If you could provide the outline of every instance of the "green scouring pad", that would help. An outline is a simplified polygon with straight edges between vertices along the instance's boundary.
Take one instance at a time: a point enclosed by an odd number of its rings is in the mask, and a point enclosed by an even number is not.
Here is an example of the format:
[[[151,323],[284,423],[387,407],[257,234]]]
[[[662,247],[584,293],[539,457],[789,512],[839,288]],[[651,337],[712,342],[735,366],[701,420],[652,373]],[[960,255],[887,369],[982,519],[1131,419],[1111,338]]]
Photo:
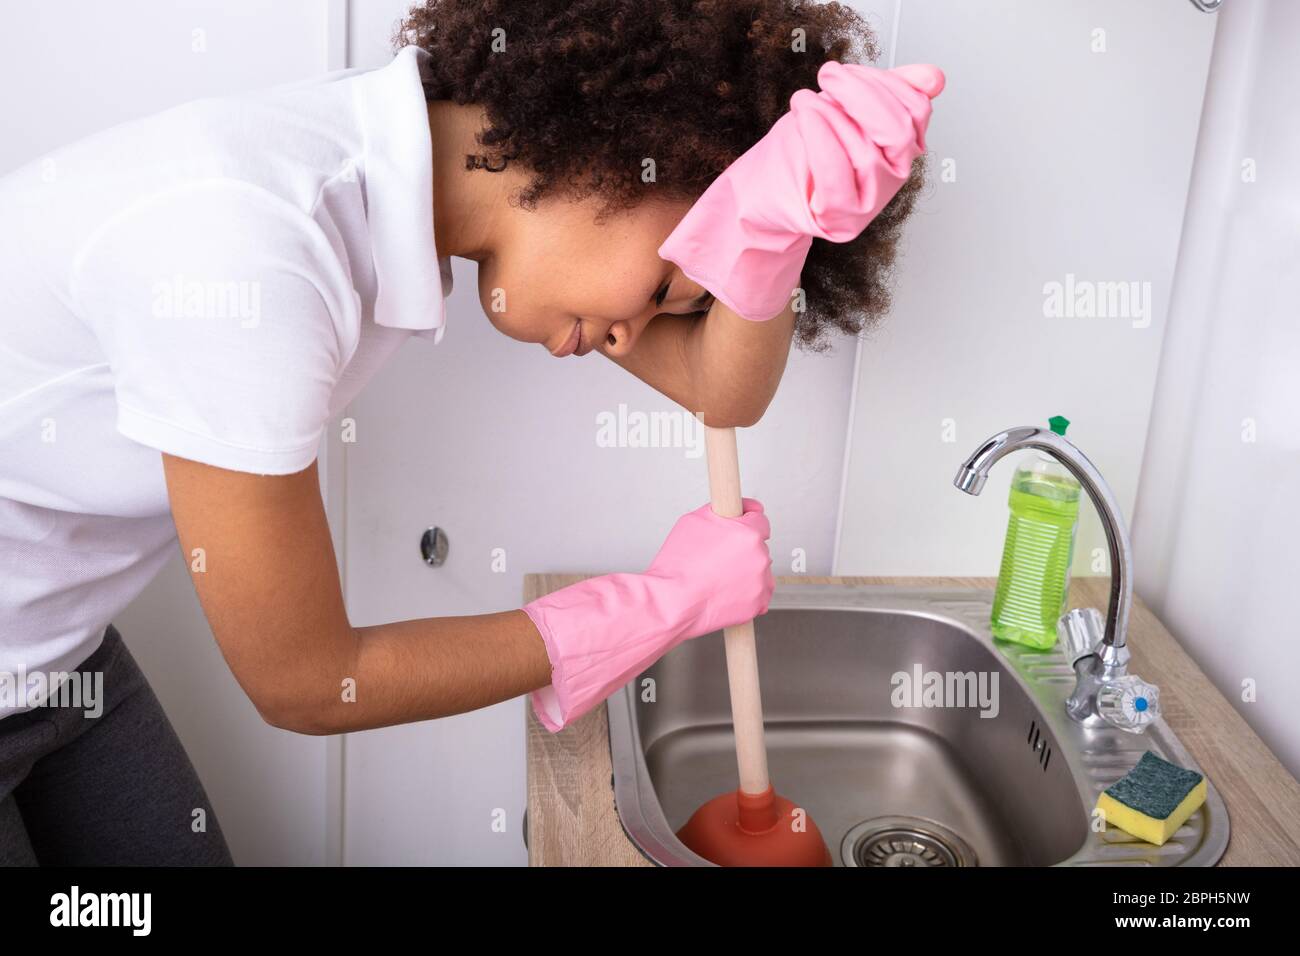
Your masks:
[[[1147,751],[1126,775],[1099,795],[1097,807],[1103,811],[1106,822],[1152,844],[1163,845],[1206,799],[1207,783],[1202,774],[1174,765]]]

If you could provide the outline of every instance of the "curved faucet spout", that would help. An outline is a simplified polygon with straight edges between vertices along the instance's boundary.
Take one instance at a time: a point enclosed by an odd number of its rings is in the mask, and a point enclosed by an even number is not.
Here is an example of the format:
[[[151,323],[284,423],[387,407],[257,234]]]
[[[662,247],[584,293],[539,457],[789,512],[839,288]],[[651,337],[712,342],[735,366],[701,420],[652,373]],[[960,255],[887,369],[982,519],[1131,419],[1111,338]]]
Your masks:
[[[1121,511],[1110,489],[1094,465],[1073,443],[1047,429],[1024,426],[1006,430],[986,439],[960,467],[954,479],[954,485],[966,494],[977,495],[982,492],[990,467],[1007,454],[1026,448],[1033,448],[1046,452],[1067,468],[1087,492],[1102,520],[1109,548],[1111,575],[1110,597],[1102,646],[1098,652],[1107,665],[1126,644],[1127,626],[1132,599],[1132,557],[1128,535]]]

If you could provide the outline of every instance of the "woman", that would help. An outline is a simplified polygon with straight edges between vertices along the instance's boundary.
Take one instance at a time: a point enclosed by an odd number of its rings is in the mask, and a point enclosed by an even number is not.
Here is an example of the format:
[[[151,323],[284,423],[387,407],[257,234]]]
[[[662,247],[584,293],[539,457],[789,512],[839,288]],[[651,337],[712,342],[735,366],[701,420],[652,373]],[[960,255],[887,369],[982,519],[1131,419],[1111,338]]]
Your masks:
[[[678,520],[646,573],[604,575],[509,612],[353,627],[347,619],[314,464],[322,433],[390,354],[411,335],[440,339],[453,255],[476,261],[483,312],[501,332],[564,357],[599,352],[718,427],[758,421],[778,386],[792,338],[817,348],[830,328],[852,333],[883,311],[896,238],[916,194],[924,129],[941,74],[842,67],[841,61],[876,54],[869,31],[849,9],[784,0],[489,3],[431,0],[410,11],[393,63],[235,98],[201,100],[88,137],[0,179],[0,442],[0,676],[10,675],[0,706],[0,863],[229,863],[229,853],[201,785],[155,698],[111,623],[180,545],[209,624],[235,677],[268,723],[305,734],[334,734],[456,714],[530,692],[537,715],[554,732],[585,712],[679,641],[764,613],[772,588],[767,519],[755,500],[731,521],[703,506]]]

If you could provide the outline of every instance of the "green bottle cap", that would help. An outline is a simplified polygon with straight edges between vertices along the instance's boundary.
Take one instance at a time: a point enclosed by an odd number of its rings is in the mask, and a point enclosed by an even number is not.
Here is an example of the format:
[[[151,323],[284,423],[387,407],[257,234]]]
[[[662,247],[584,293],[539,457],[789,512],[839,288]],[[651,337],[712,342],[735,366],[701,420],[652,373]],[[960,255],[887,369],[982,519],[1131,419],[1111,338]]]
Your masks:
[[[1064,436],[1070,421],[1062,416],[1053,416],[1049,421],[1049,425],[1052,431],[1058,435]]]

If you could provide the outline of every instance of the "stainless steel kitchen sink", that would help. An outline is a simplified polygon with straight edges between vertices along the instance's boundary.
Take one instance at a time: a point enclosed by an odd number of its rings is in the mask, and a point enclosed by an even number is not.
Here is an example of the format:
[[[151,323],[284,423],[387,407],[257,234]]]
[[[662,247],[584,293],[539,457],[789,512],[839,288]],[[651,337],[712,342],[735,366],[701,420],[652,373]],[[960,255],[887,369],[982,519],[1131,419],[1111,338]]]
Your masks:
[[[1095,833],[1090,815],[1099,792],[1127,772],[1147,748],[1182,767],[1200,769],[1161,719],[1143,735],[1079,726],[1062,709],[1075,677],[1063,654],[994,643],[988,629],[992,591],[779,584],[768,613],[755,623],[771,777],[776,791],[806,809],[822,830],[837,866],[1213,865],[1226,850],[1230,823],[1222,800],[1211,782],[1207,801],[1163,848],[1140,841],[1115,828]],[[651,860],[664,865],[712,865],[685,847],[673,834],[701,803],[737,786],[723,641],[720,632],[681,644],[607,701],[616,806],[628,836]],[[947,689],[944,696],[908,696],[928,680]]]

